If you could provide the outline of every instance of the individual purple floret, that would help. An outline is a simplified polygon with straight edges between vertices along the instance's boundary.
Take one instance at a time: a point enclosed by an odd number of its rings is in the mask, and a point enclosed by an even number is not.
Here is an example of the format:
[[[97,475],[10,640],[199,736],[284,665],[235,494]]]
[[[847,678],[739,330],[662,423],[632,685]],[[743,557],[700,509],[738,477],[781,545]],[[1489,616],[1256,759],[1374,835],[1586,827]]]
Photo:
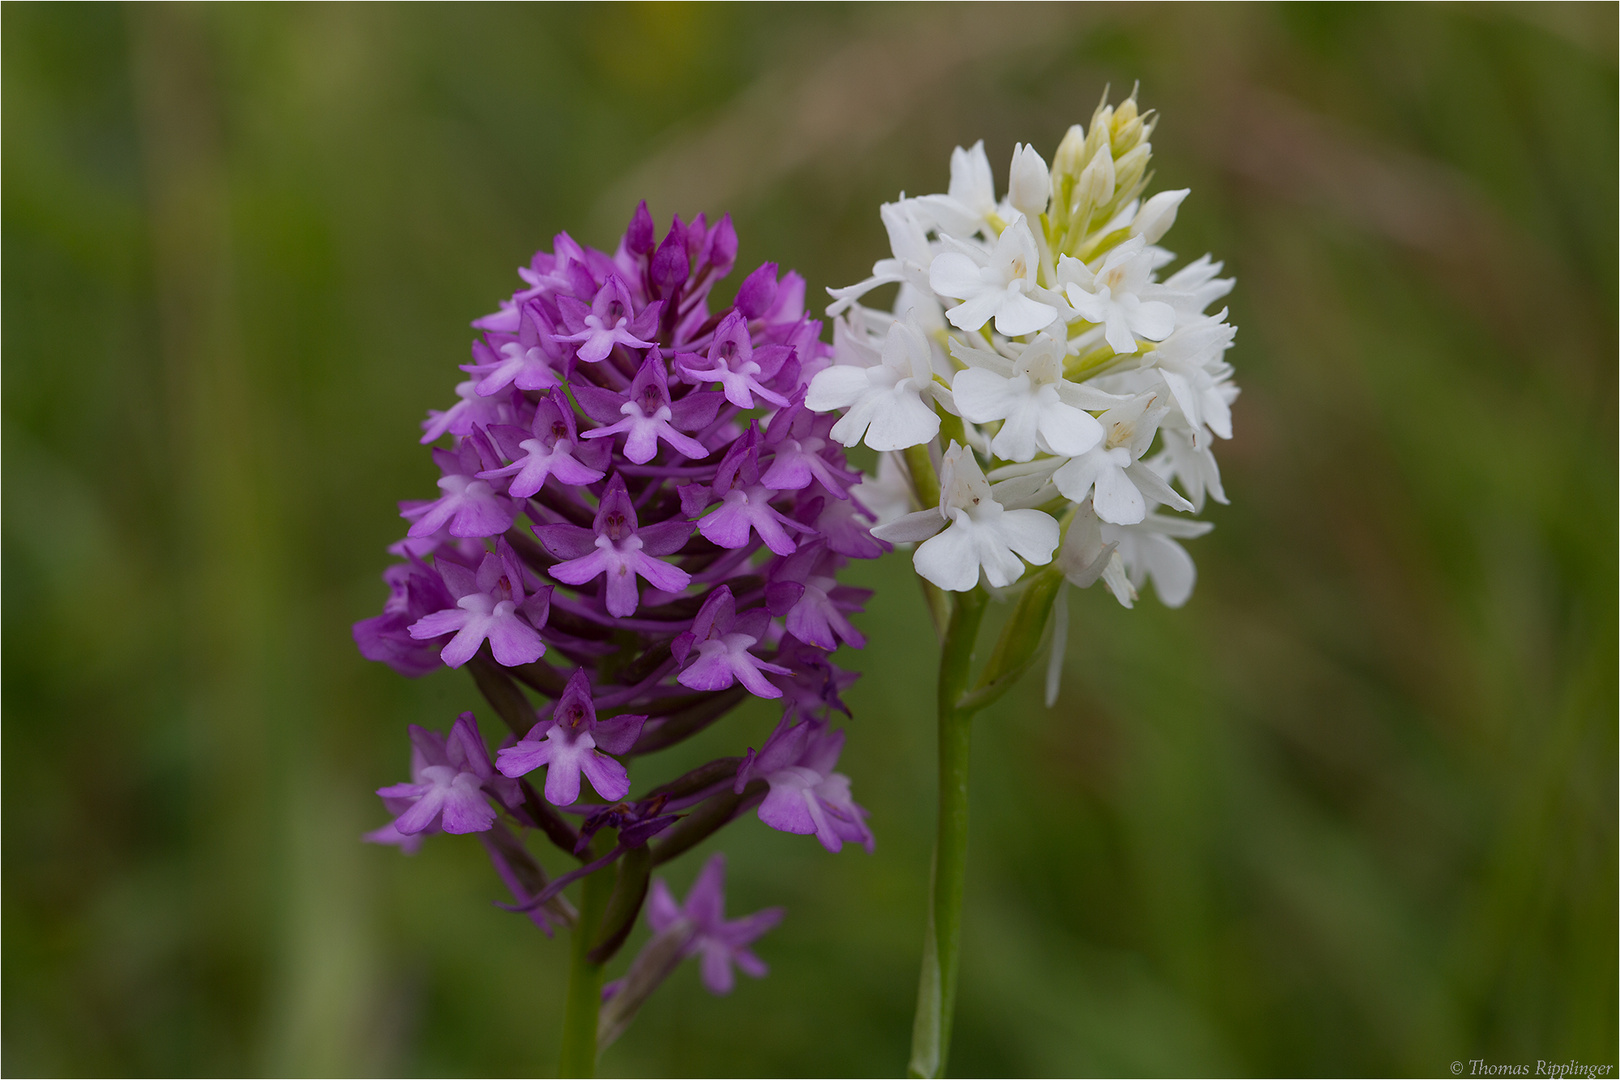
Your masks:
[[[486,554],[475,572],[450,559],[441,559],[436,566],[456,605],[425,616],[408,628],[413,639],[434,639],[454,632],[455,636],[442,650],[441,660],[453,669],[467,663],[487,639],[496,662],[506,666],[531,663],[546,652],[539,630],[547,622],[550,590],[545,588],[525,596],[523,567],[503,539],[494,552]]]
[[[561,390],[554,390],[536,404],[533,420],[527,429],[508,425],[494,425],[488,431],[504,456],[511,460],[511,464],[477,473],[478,479],[493,480],[510,476],[508,494],[515,498],[527,498],[539,492],[549,477],[555,477],[559,483],[575,486],[589,484],[602,479],[612,449],[603,443],[581,443],[572,409]]]
[[[689,573],[659,558],[673,554],[684,545],[693,528],[689,522],[667,521],[641,528],[621,474],[615,473],[603,494],[591,530],[565,523],[537,526],[534,533],[550,553],[566,560],[549,569],[555,580],[578,586],[605,574],[605,607],[612,616],[630,616],[639,605],[638,576],[662,591],[679,594],[692,580]]]
[[[432,640],[419,640],[410,634],[409,627],[427,615],[451,606],[455,602],[437,571],[413,557],[409,562],[392,565],[383,573],[391,594],[380,615],[356,623],[352,630],[360,653],[368,659],[383,662],[409,677],[416,677],[443,666],[440,657],[441,645]]]
[[[554,366],[554,346],[543,309],[531,303],[521,309],[516,341],[494,336],[488,341],[475,341],[471,347],[475,364],[462,366],[462,370],[480,377],[473,388],[478,396],[489,396],[511,384],[522,390],[543,390],[560,385]]]
[[[566,806],[579,801],[581,774],[587,778],[600,796],[612,802],[626,796],[630,786],[626,768],[608,755],[627,753],[647,720],[644,715],[622,715],[598,721],[590,690],[589,679],[583,667],[572,675],[550,718],[540,721],[516,745],[500,750],[497,756],[500,772],[509,777],[519,777],[546,765],[545,797],[553,805]]]
[[[497,816],[485,793],[486,788],[501,792],[505,800],[515,799],[515,786],[495,774],[472,712],[459,716],[447,739],[414,724],[409,728],[413,749],[413,781],[378,789],[377,795],[401,808],[392,827],[403,837],[440,829],[449,833],[480,832],[492,828]]]
[[[434,459],[444,474],[437,483],[444,495],[431,502],[401,503],[401,515],[412,522],[407,536],[421,538],[445,528],[455,537],[476,538],[500,535],[511,525],[517,509],[510,500],[498,494],[488,481],[479,477],[480,471],[487,471],[482,440],[472,438],[463,441],[457,451],[433,450]]]
[[[704,985],[715,995],[729,994],[734,986],[733,964],[754,978],[764,977],[769,969],[747,946],[780,922],[784,913],[782,908],[769,908],[730,922],[724,919],[724,896],[725,856],[717,852],[706,863],[688,893],[684,904],[678,904],[662,879],[654,881],[648,903],[649,924],[655,933],[662,933],[683,919],[693,928],[682,955],[699,954]]]
[[[682,908],[648,874],[754,808],[773,828],[817,836],[827,848],[872,841],[844,776],[833,771],[844,736],[826,729],[854,676],[831,663],[832,651],[864,644],[852,621],[867,593],[838,583],[847,562],[888,550],[869,533],[874,518],[850,492],[859,478],[830,434],[834,419],[804,409],[808,381],[832,362],[820,322],[806,315],[804,279],[767,262],[747,275],[731,304],[710,306],[714,288],[735,266],[739,243],[729,218],[675,220],[660,238],[644,204],[612,253],[584,247],[563,233],[519,270],[519,288],[473,325],[478,333],[450,408],[430,411],[422,429],[440,473],[437,497],[399,504],[409,533],[389,549],[403,560],[384,574],[390,592],[382,613],[353,627],[361,653],[414,677],[446,665],[467,670],[512,735],[492,764],[469,713],[444,738],[412,727],[412,780],[380,791],[393,822],[366,838],[412,851],[429,832],[480,832],[515,905],[545,929],[574,919],[561,892],[576,880],[610,871],[617,891],[591,944],[591,961],[604,964],[622,945],[650,894],[654,928],[691,934],[654,933],[662,952],[633,966],[612,1034],[681,954],[701,952],[710,989],[730,989],[734,964],[755,975],[764,969],[746,946],[780,917],[774,910],[727,924],[721,914],[722,863],[711,860]],[[670,782],[632,795],[632,759],[671,747],[715,724],[750,697],[780,701],[785,721],[760,752],[715,759]],[[568,864],[548,874],[525,845],[539,833]]]
[[[770,621],[769,609],[755,608],[739,616],[730,588],[723,586],[712,594],[699,612],[691,630],[677,638],[671,648],[678,663],[691,658],[677,678],[681,685],[701,690],[722,690],[740,681],[755,697],[780,698],[783,692],[764,677],[765,672],[788,674],[790,669],[758,659],[749,650],[760,642]]]
[[[823,721],[808,721],[794,725],[791,714],[785,716],[757,755],[752,749],[737,775],[736,790],[740,793],[749,780],[760,776],[771,786],[757,813],[760,819],[772,828],[791,833],[816,835],[827,851],[838,852],[846,840],[861,843],[870,853],[875,842],[865,823],[867,812],[852,801],[848,777],[833,771],[845,740],[843,731],[829,731]]]
[[[712,422],[720,403],[719,395],[687,394],[677,403],[671,398],[667,369],[658,349],[652,347],[626,392],[622,394],[583,384],[574,391],[582,409],[594,420],[607,425],[584,433],[582,438],[592,440],[624,435],[623,453],[632,463],[647,464],[657,453],[660,440],[685,457],[695,459],[708,457],[710,450],[692,435]]]
[[[581,362],[596,363],[606,359],[616,345],[650,349],[656,342],[642,338],[656,333],[662,302],[653,302],[632,318],[632,299],[625,283],[617,274],[611,274],[589,305],[571,296],[558,297],[558,307],[569,334],[552,336],[556,342],[579,343],[576,355]]]

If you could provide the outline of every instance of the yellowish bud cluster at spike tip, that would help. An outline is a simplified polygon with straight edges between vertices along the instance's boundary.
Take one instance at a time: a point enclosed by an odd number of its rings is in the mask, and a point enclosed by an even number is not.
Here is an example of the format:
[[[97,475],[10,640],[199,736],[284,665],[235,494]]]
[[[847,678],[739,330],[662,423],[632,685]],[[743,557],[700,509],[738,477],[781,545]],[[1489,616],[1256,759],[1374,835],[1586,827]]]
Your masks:
[[[1181,543],[1213,528],[1195,517],[1208,499],[1226,502],[1212,448],[1232,435],[1230,407],[1238,392],[1226,357],[1236,331],[1213,306],[1234,286],[1208,254],[1184,263],[1162,245],[1188,190],[1163,191],[1146,198],[1155,115],[1139,111],[1134,94],[1118,105],[1100,104],[1088,125],[1072,125],[1047,162],[1028,144],[1014,148],[1005,195],[998,199],[983,143],[953,152],[947,192],[901,199],[880,208],[892,250],[865,281],[831,292],[836,363],[815,376],[806,401],[811,410],[843,412],[830,435],[848,447],[861,442],[880,452],[879,465],[859,493],[883,518],[875,534],[896,543],[914,543],[918,574],[945,591],[1010,587],[1038,566],[1081,588],[1100,580],[1128,608],[1150,579],[1161,602],[1178,607],[1190,597],[1196,572]],[[873,288],[898,285],[892,310],[878,311],[860,302]]]

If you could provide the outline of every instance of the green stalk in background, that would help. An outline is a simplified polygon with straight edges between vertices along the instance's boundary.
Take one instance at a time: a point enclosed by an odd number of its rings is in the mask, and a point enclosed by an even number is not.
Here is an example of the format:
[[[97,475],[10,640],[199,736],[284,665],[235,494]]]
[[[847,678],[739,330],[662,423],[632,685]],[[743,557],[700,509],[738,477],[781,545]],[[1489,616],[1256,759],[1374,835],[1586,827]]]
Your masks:
[[[578,920],[573,932],[568,992],[566,999],[559,1076],[586,1078],[595,1076],[597,1054],[597,1032],[602,983],[602,965],[590,959],[592,944],[613,888],[613,874],[601,869],[583,879]]]
[[[967,863],[970,744],[973,716],[1001,696],[1032,665],[1063,578],[1049,569],[1029,577],[977,683],[972,682],[975,648],[989,598],[983,586],[949,597],[950,614],[943,638],[938,683],[938,810],[936,840],[932,861],[929,904],[908,1074],[917,1077],[943,1077],[948,1056],[958,977],[961,917]]]

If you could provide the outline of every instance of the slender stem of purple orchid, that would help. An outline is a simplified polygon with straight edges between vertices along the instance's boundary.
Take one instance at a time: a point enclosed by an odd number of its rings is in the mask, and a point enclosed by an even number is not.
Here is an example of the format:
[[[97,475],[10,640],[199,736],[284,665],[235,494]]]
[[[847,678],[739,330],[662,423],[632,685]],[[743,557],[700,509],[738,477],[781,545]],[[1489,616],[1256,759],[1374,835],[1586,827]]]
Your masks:
[[[968,841],[968,784],[972,710],[962,707],[962,700],[970,686],[974,648],[988,598],[981,588],[955,596],[941,654],[938,685],[939,756],[938,765],[938,822],[931,874],[930,898],[908,1074],[915,1077],[938,1077],[944,1074],[949,1047],[957,984],[960,931]]]
[[[573,931],[569,983],[566,1000],[559,1075],[563,1077],[594,1077],[596,1068],[598,1018],[601,1004],[602,966],[591,962],[588,956],[613,887],[613,875],[604,869],[584,877],[576,925]]]

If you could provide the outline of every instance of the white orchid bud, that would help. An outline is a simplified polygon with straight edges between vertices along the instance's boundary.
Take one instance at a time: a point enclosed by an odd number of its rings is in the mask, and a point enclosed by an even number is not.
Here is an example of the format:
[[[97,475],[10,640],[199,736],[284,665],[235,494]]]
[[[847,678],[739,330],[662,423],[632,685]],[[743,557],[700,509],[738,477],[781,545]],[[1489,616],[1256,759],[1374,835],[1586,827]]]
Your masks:
[[[1151,144],[1144,141],[1114,161],[1115,181],[1118,191],[1129,192],[1141,181],[1151,156]]]
[[[1083,155],[1085,143],[1085,132],[1081,125],[1075,124],[1069,128],[1056,150],[1053,165],[1054,178],[1060,176],[1077,176],[1084,166],[1086,160]]]
[[[1084,213],[1090,209],[1103,205],[1113,198],[1116,186],[1115,165],[1110,149],[1104,144],[1095,154],[1082,172],[1076,188],[1074,201],[1077,213]]]
[[[1093,160],[1098,151],[1110,149],[1110,127],[1114,112],[1112,107],[1104,103],[1098,107],[1087,130],[1082,157],[1088,163]]]
[[[1174,191],[1168,191],[1157,193],[1145,202],[1132,222],[1131,228],[1133,233],[1142,237],[1149,244],[1156,244],[1174,224],[1180,204],[1190,192],[1190,188]]]
[[[1046,163],[1032,146],[1025,144],[1016,144],[1010,168],[1008,199],[1011,205],[1031,219],[1036,219],[1046,211],[1051,196],[1051,180]]]

